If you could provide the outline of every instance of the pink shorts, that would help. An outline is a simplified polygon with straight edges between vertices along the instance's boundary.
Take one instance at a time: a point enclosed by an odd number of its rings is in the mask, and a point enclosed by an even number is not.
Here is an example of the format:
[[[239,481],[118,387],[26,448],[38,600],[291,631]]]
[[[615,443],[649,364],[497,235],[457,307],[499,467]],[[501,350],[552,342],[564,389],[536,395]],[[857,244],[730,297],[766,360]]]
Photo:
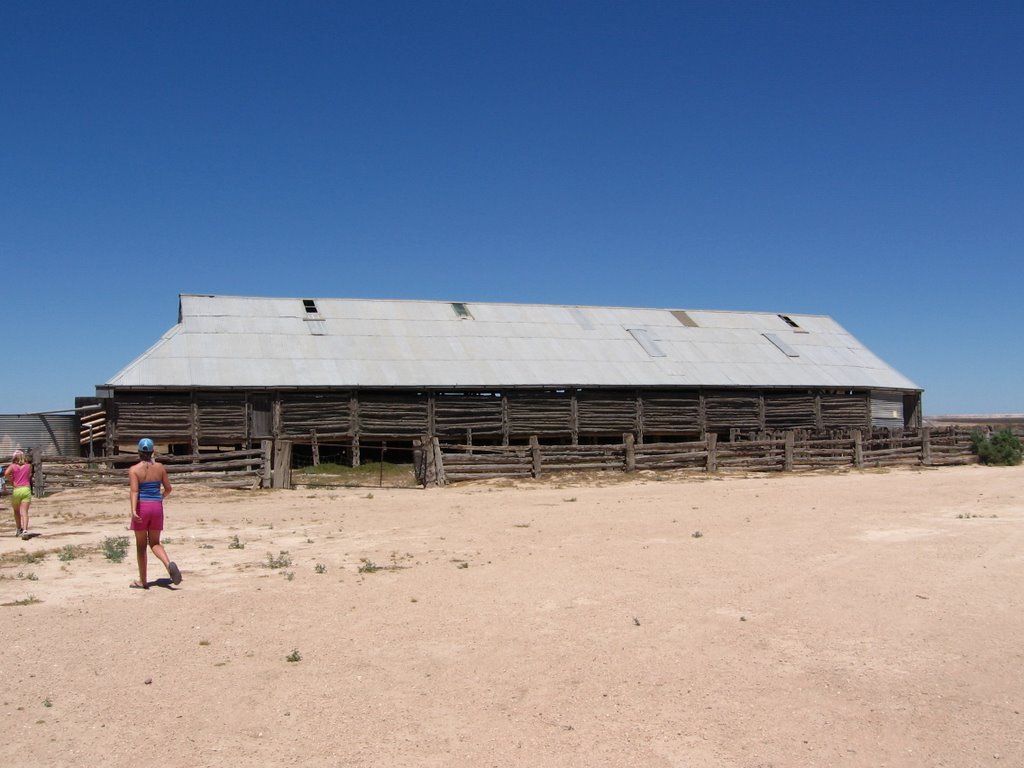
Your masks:
[[[134,531],[163,531],[164,517],[162,501],[139,501],[137,509],[140,520],[132,517],[131,529]]]

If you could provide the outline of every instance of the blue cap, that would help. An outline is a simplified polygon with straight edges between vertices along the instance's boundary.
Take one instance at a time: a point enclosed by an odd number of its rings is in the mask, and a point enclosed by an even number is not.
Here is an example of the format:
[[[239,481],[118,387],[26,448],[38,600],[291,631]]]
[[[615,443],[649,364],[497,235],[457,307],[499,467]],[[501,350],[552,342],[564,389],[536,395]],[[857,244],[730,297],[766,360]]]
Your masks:
[[[138,446],[138,451],[142,453],[150,453],[154,452],[154,444],[152,440],[148,438],[144,438],[139,441]]]

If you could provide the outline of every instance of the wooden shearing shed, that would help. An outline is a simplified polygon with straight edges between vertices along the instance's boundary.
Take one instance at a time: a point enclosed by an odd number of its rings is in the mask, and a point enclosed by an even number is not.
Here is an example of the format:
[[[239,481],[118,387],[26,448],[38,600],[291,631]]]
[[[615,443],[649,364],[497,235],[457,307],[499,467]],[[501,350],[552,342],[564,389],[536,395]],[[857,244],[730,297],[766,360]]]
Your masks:
[[[738,433],[920,427],[922,389],[880,359],[828,316],[724,311],[429,301],[181,295],[177,322],[154,345],[95,390],[106,417],[103,434],[105,454],[130,451],[141,436],[151,437],[172,454],[259,446],[262,441],[287,441],[298,449],[334,450],[350,464],[386,444],[391,456],[423,437],[478,445],[555,444],[578,445],[632,437],[638,442],[683,440],[711,433],[726,437]]]

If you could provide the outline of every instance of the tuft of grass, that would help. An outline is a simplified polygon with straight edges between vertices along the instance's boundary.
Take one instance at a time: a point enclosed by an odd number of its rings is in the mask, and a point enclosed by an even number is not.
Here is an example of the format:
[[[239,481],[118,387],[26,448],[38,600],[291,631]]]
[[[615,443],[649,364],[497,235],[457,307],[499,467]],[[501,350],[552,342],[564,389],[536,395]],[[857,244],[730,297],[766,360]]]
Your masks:
[[[273,569],[280,569],[285,568],[291,565],[292,561],[287,551],[281,550],[276,558],[272,553],[267,552],[267,560],[266,567]]]
[[[80,547],[78,547],[69,544],[64,546],[58,553],[58,559],[63,562],[67,562],[81,557],[83,553]]]
[[[27,574],[19,571],[16,578],[19,580],[37,581],[38,579],[36,574],[31,572]]]
[[[699,530],[696,530],[690,535],[694,538],[699,538],[703,537],[703,533]]]
[[[48,697],[44,699],[42,703],[44,707],[49,708],[53,706],[52,700]]]
[[[43,602],[32,594],[28,597],[23,599],[1,604],[7,607],[26,606]]]
[[[37,551],[29,552],[23,549],[21,549],[15,552],[11,552],[0,555],[0,565],[22,564],[33,565],[42,562],[46,558],[46,553],[42,551]]]
[[[101,541],[100,548],[106,558],[112,562],[119,563],[123,561],[127,554],[130,542],[128,536],[120,536],[118,537],[106,537]]]
[[[358,573],[375,573],[382,568],[367,558],[360,558],[360,564],[358,568]]]
[[[295,573],[292,571],[282,571],[281,574],[286,580],[291,581],[294,579]]]
[[[301,661],[302,657],[298,649],[293,649],[291,653],[285,657],[287,662],[295,663]]]
[[[245,543],[241,542],[238,535],[234,535],[228,545],[228,549],[245,549]]]
[[[315,573],[320,574],[326,573],[327,568],[325,564],[321,563],[316,563],[314,569]]]

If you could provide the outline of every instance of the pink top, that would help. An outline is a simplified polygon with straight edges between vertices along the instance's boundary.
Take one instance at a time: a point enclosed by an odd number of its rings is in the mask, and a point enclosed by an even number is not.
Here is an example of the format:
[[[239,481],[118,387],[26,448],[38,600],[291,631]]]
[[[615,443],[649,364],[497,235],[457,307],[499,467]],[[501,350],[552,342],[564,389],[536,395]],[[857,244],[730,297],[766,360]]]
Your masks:
[[[31,482],[32,465],[27,463],[22,465],[14,464],[9,465],[12,483],[15,488],[29,486]]]

